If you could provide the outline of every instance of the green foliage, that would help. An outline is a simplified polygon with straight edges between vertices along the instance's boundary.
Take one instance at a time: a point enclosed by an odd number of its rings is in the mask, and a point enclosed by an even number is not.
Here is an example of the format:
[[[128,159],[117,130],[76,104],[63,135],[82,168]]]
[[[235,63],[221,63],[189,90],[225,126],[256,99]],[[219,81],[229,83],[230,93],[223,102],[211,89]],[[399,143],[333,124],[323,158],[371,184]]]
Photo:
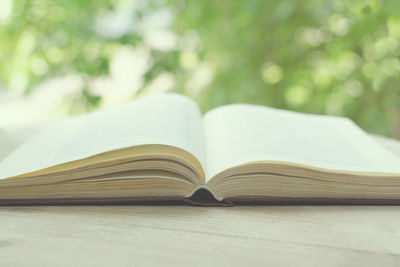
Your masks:
[[[174,80],[173,90],[194,97],[205,111],[223,104],[238,102],[261,104],[305,112],[348,116],[370,132],[400,137],[400,0],[380,1],[376,0],[298,1],[290,0],[276,1],[197,1],[193,0],[167,1],[125,1],[35,0],[30,1],[14,0],[11,14],[0,27],[0,81],[10,90],[24,91],[27,95],[41,82],[50,77],[76,73],[83,77],[85,83],[81,91],[80,102],[85,103],[83,111],[100,106],[104,97],[90,91],[90,79],[110,73],[110,61],[121,47],[149,47],[150,64],[143,75],[143,83],[137,91],[132,92],[132,97],[145,92],[150,84],[163,73],[173,74]],[[154,47],[147,42],[148,29],[142,25],[158,11],[165,11],[172,16],[172,23],[166,26],[166,30],[178,36],[174,47],[167,49]],[[128,29],[112,37],[99,34],[95,26],[98,18],[111,12],[123,14],[132,20]]]

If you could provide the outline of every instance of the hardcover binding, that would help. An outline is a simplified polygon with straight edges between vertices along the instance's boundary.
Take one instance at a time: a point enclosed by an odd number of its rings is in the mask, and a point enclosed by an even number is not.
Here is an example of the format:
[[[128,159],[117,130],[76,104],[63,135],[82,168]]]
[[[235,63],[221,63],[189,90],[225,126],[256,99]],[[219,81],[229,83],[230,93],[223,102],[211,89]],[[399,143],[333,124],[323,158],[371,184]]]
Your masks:
[[[53,198],[23,199],[0,199],[0,205],[6,206],[9,205],[73,205],[82,205],[101,204],[108,205],[115,204],[115,205],[140,203],[145,204],[163,204],[168,205],[179,204],[183,202],[183,197],[171,197],[167,196],[165,197],[131,197],[109,198]]]
[[[233,198],[227,198],[224,200],[230,202],[236,205],[400,205],[400,199],[372,199],[350,198],[313,198],[279,197],[235,197]]]
[[[104,197],[100,198],[61,198],[21,199],[0,199],[0,206],[37,205],[127,205],[131,204],[142,205],[179,205],[186,204],[196,206],[231,206],[234,204],[229,201],[217,201],[208,190],[203,189],[199,189],[189,198],[181,196],[171,196],[149,197],[128,197],[108,198]]]
[[[178,197],[180,196],[174,197],[167,196],[165,197],[133,197],[111,198],[56,198],[48,199],[44,198],[40,199],[0,199],[0,206],[23,206],[46,205],[127,205],[131,204],[136,205],[179,205],[186,204],[194,206],[219,206],[223,207],[232,206],[233,203],[226,201],[216,201],[202,200],[198,199],[194,200],[192,198]]]
[[[211,206],[228,207],[236,205],[400,205],[400,199],[360,199],[338,198],[293,198],[271,197],[244,197],[228,198],[221,201],[197,198],[192,198],[164,196],[166,197],[132,197],[110,198],[64,198],[42,199],[0,199],[0,206],[15,206],[38,205],[130,205],[180,205],[185,204],[195,206]]]

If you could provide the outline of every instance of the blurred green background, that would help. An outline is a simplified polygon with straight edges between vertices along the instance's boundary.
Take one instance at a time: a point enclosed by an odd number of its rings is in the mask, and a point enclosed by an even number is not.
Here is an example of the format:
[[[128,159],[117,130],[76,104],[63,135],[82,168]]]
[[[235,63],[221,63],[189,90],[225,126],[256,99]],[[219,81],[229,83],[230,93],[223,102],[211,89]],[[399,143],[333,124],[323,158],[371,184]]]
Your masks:
[[[260,104],[303,112],[347,116],[369,132],[400,138],[400,1],[350,0],[329,1],[325,0],[291,1],[198,1],[192,0],[166,1],[100,0],[92,1],[70,0],[0,0],[0,126],[16,126],[118,104],[142,95],[170,92],[178,92],[194,98],[205,111],[220,105],[237,102]]]

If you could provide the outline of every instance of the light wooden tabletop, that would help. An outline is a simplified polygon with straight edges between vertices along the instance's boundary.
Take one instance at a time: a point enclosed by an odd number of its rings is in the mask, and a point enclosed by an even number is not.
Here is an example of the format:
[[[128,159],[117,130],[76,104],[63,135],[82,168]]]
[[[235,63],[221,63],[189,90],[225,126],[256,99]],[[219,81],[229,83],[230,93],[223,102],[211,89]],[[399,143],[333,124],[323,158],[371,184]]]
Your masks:
[[[295,266],[400,266],[400,206],[238,206],[230,208],[219,208],[180,206],[39,206],[35,207],[0,207],[0,266],[78,266],[138,266],[153,264],[172,266],[197,266],[201,265],[232,266],[262,264],[272,266],[286,265]],[[381,143],[400,156],[400,143],[379,137],[374,137]]]

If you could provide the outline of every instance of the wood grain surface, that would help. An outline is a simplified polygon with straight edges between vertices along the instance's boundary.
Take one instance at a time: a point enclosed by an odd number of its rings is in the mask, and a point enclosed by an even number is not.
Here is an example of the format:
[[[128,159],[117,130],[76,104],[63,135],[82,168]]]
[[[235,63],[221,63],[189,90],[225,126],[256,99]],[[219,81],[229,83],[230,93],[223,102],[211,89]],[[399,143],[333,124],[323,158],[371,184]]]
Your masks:
[[[220,208],[180,206],[137,206],[60,206],[0,207],[0,266],[143,266],[152,265],[175,266],[248,266],[258,265],[273,266],[400,266],[400,206],[239,206],[228,208]],[[400,142],[375,136],[376,140],[400,156]]]

